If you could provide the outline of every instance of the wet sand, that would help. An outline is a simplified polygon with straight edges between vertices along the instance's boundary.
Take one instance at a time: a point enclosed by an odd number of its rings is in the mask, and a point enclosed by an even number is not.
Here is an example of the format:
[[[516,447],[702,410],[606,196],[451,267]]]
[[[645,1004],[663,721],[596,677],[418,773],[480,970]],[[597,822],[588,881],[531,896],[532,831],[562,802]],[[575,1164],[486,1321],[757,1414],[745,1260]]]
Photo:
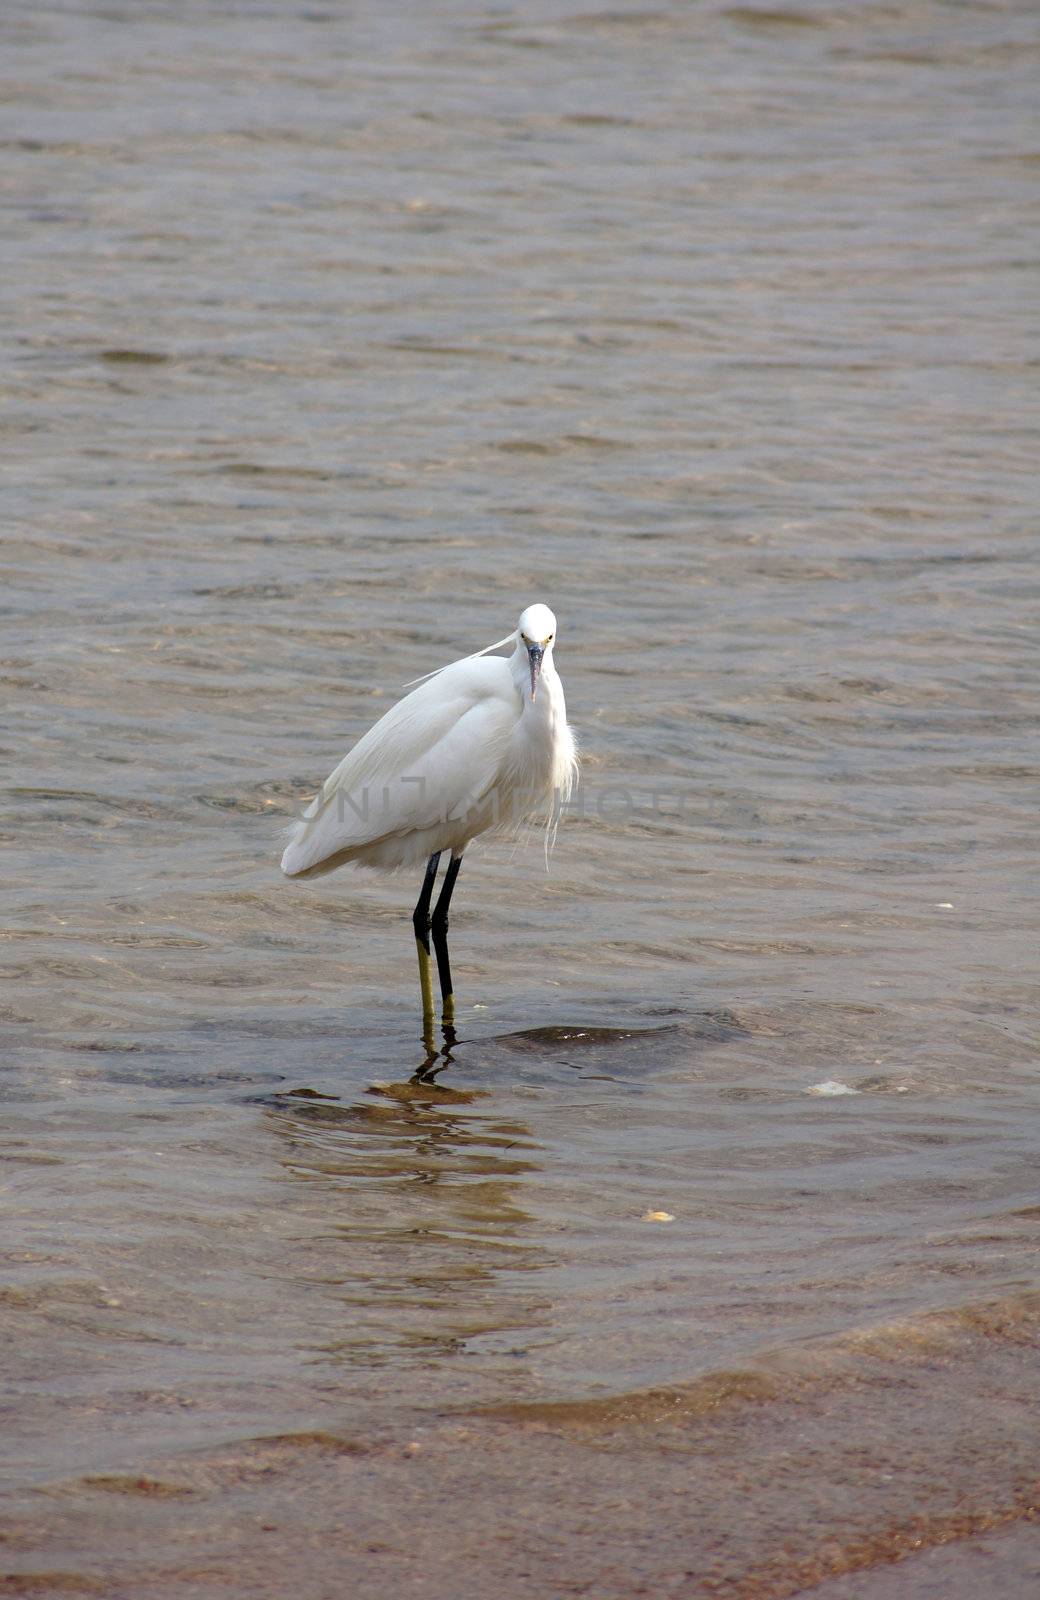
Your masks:
[[[665,1391],[587,1403],[538,1404],[423,1415],[411,1428],[372,1436],[327,1428],[264,1436],[154,1462],[148,1472],[94,1475],[48,1488],[34,1513],[7,1526],[10,1553],[50,1547],[47,1566],[24,1560],[7,1593],[138,1595],[144,1600],[199,1593],[283,1596],[304,1577],[307,1593],[504,1595],[555,1594],[724,1596],[729,1600],[780,1600],[809,1591],[825,1598],[971,1592],[969,1584],[1004,1576],[1004,1593],[1026,1593],[1040,1553],[1040,1454],[1034,1417],[1040,1296],[1035,1293],[763,1354],[755,1363]]]

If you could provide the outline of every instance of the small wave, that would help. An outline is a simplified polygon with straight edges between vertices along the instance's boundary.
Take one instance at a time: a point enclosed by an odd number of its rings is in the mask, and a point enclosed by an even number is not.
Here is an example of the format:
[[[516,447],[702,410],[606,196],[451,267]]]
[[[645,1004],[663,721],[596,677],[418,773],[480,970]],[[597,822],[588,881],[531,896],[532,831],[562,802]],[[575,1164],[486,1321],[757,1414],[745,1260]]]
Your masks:
[[[519,1422],[600,1428],[695,1420],[726,1408],[772,1401],[803,1401],[827,1391],[893,1383],[893,1369],[970,1359],[974,1347],[985,1344],[1035,1348],[1040,1339],[1040,1290],[1038,1286],[999,1298],[944,1307],[907,1318],[860,1327],[762,1351],[738,1368],[715,1369],[684,1383],[603,1396],[511,1401],[473,1408],[474,1414]]]

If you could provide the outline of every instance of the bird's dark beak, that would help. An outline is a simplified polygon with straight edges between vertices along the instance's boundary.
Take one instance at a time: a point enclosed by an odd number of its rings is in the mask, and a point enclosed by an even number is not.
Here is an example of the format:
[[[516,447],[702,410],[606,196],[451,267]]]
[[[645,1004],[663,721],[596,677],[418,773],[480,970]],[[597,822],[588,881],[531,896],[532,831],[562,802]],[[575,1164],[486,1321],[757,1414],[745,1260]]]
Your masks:
[[[531,701],[535,701],[539,673],[541,668],[544,652],[542,646],[537,644],[529,644],[528,649],[531,678]]]

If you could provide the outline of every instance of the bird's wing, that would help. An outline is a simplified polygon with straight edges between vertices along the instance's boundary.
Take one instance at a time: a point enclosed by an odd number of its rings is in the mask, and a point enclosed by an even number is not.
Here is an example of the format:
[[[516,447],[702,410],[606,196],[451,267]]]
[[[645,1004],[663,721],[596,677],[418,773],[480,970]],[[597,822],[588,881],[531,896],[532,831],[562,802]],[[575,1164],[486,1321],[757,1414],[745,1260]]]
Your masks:
[[[310,871],[324,860],[385,837],[407,834],[467,815],[494,786],[520,707],[507,664],[501,657],[454,663],[393,706],[358,742],[328,778],[319,795],[296,824],[282,860],[282,870],[293,876]]]

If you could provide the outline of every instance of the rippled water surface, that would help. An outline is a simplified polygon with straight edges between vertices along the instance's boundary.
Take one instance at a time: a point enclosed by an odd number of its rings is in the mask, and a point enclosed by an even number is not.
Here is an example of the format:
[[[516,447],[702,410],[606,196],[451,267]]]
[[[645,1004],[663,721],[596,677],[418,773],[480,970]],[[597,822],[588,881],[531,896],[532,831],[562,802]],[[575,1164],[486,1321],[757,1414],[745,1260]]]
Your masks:
[[[655,4],[200,4],[10,1],[0,21],[4,199],[3,831],[9,892],[3,939],[3,1558],[10,1594],[339,1596],[714,1595],[879,1600],[1036,1592],[1038,1243],[1037,738],[1036,85],[1040,15],[1026,0]],[[408,679],[502,635],[535,597],[559,613],[558,661],[585,764],[548,877],[538,837],[470,851],[452,910],[460,1043],[425,1085],[409,912],[419,884],[346,871],[309,885],[283,882],[276,866],[284,822]]]

